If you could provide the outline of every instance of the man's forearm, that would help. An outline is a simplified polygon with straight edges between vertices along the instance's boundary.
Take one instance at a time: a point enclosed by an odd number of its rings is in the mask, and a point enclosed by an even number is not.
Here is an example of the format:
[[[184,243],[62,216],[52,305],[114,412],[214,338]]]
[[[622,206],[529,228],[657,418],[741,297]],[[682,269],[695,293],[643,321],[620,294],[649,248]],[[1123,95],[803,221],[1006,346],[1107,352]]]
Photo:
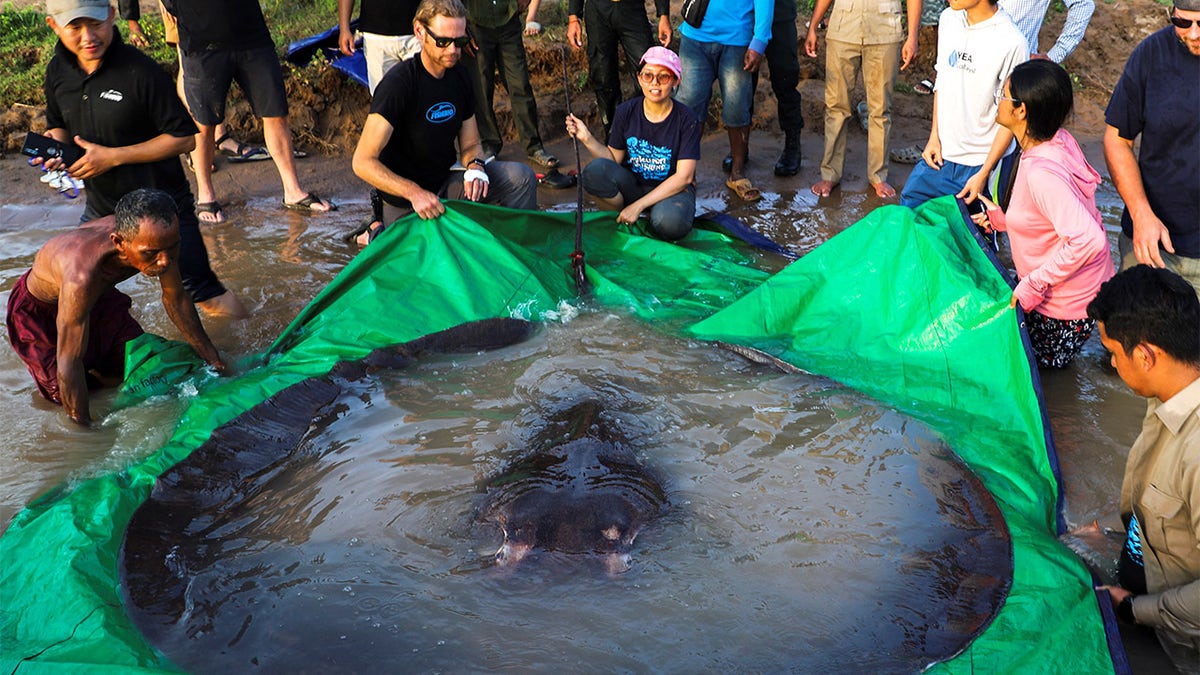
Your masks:
[[[71,358],[58,361],[58,375],[59,392],[62,405],[68,417],[79,424],[87,425],[91,422],[90,414],[89,397],[85,372],[81,358]]]
[[[981,172],[990,173],[1005,155],[1005,151],[1009,148],[1014,138],[1013,133],[1006,128],[1001,126],[997,130],[988,154],[983,164],[980,169]]]
[[[355,157],[352,166],[355,174],[365,182],[385,193],[411,200],[412,195],[419,191],[425,191],[422,187],[416,183],[400,176],[389,169],[377,158],[365,158]]]
[[[207,335],[200,320],[194,305],[189,295],[183,292],[174,292],[164,289],[162,300],[165,309],[171,321],[181,332],[185,339],[202,359],[214,366],[221,363],[219,353]]]
[[[195,137],[191,135],[187,136],[173,136],[169,134],[161,134],[144,142],[113,149],[121,151],[121,164],[133,164],[148,163],[170,158],[190,152],[195,146]]]
[[[1074,51],[1083,38],[1095,8],[1094,0],[1067,0],[1067,15],[1061,32],[1053,47],[1047,53],[1047,57],[1059,64]]]
[[[1139,596],[1133,600],[1133,611],[1138,624],[1162,628],[1174,633],[1185,634],[1195,634],[1200,632],[1200,579],[1187,584],[1167,589],[1159,593]]]
[[[1133,150],[1133,141],[1120,137],[1118,130],[1114,127],[1108,126],[1103,140],[1105,160],[1114,184],[1121,198],[1135,222],[1147,215],[1153,215],[1145,191],[1136,155]]]

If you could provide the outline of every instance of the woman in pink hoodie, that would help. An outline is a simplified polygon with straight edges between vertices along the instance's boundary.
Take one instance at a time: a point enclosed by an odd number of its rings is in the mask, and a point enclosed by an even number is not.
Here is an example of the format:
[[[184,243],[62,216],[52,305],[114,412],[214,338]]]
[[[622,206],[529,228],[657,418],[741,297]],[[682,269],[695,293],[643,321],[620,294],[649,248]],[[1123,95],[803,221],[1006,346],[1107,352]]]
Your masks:
[[[988,210],[972,217],[985,230],[1007,231],[1019,281],[1012,298],[1012,307],[1019,302],[1026,313],[1028,332],[1040,367],[1062,368],[1071,362],[1091,334],[1096,323],[1087,317],[1086,308],[1101,284],[1115,274],[1108,241],[1093,197],[1101,176],[1087,163],[1075,138],[1061,126],[1074,105],[1069,75],[1053,61],[1031,60],[1016,67],[997,96],[997,122],[1011,131],[1023,150],[1007,212],[981,196]]]

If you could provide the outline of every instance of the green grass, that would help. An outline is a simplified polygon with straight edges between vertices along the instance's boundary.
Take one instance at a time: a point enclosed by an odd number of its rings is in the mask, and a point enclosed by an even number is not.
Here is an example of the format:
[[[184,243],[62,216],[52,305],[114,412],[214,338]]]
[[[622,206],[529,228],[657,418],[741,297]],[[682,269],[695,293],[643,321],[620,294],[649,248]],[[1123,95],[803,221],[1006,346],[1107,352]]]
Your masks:
[[[0,13],[0,54],[4,54],[7,68],[0,69],[0,103],[6,107],[18,102],[33,104],[42,101],[41,86],[45,65],[52,51],[55,38],[45,21],[44,14],[36,10],[15,8],[9,4]]]
[[[19,103],[39,106],[44,104],[42,85],[46,65],[52,56],[57,39],[45,20],[45,14],[38,9],[18,8],[7,2],[0,11],[0,54],[4,55],[6,68],[0,69],[0,109]],[[336,0],[265,0],[262,6],[277,47],[281,55],[291,41],[326,30],[337,23]],[[143,15],[140,24],[151,43],[146,52],[173,74],[178,70],[175,50],[165,44],[161,19],[157,13],[149,12]],[[116,24],[123,36],[127,36],[125,21],[118,18]]]

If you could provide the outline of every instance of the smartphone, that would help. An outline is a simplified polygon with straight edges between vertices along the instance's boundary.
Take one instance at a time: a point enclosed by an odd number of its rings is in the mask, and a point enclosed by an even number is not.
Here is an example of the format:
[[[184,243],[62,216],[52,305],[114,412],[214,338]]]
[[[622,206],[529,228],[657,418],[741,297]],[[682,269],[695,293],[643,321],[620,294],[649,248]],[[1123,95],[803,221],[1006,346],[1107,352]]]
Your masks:
[[[73,143],[67,144],[62,143],[50,137],[34,132],[28,132],[24,140],[21,150],[22,154],[47,160],[60,157],[64,163],[64,168],[69,167],[83,155],[83,150]]]

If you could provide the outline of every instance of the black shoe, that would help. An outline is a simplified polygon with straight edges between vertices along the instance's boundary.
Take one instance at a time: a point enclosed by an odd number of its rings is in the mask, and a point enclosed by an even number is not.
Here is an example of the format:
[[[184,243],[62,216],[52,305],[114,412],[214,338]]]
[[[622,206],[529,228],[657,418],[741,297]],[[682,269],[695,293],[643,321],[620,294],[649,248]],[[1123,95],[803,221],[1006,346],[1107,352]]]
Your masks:
[[[774,175],[784,177],[797,175],[800,166],[801,158],[801,146],[798,132],[790,132],[785,134],[785,144],[781,155],[774,168]]]

